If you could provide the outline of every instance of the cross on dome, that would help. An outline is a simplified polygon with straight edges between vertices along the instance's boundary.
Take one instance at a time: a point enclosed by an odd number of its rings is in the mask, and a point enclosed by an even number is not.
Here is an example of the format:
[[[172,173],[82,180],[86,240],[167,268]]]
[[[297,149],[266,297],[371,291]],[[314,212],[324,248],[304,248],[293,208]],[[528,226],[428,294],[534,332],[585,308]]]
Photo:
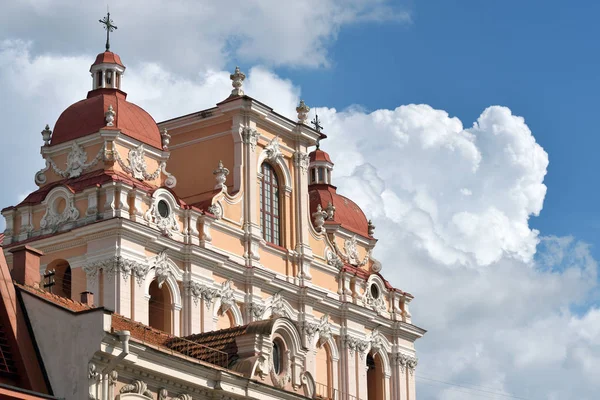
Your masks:
[[[106,51],[109,51],[110,47],[109,36],[110,38],[110,33],[119,28],[116,27],[118,26],[113,25],[113,21],[110,17],[110,14],[107,10],[107,14],[103,19],[99,20],[100,23],[104,25],[104,29],[105,29],[107,33],[106,46],[105,44]]]

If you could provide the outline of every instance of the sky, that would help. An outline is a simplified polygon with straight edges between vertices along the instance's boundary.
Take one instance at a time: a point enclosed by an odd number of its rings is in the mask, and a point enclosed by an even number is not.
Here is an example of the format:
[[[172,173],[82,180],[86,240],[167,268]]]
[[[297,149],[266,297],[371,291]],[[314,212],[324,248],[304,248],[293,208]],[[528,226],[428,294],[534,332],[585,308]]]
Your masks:
[[[335,162],[334,179],[339,191],[355,200],[376,224],[376,258],[383,262],[383,273],[395,286],[416,295],[411,307],[413,322],[429,331],[418,343],[418,399],[595,399],[600,388],[600,317],[597,257],[600,226],[595,176],[598,171],[596,113],[600,65],[597,17],[600,5],[590,1],[373,0],[267,1],[169,1],[122,1],[110,7],[117,29],[110,43],[128,68],[123,84],[129,100],[147,109],[158,121],[210,107],[230,94],[229,74],[237,64],[247,73],[245,92],[291,118],[299,98],[318,111],[329,138],[321,144]],[[85,96],[90,86],[89,67],[104,45],[104,33],[98,21],[106,11],[102,4],[83,2],[31,0],[7,2],[0,17],[0,106],[4,112],[0,167],[7,173],[0,196],[0,207],[14,205],[34,189],[33,176],[44,165],[39,153],[44,124],[52,126],[64,108]]]

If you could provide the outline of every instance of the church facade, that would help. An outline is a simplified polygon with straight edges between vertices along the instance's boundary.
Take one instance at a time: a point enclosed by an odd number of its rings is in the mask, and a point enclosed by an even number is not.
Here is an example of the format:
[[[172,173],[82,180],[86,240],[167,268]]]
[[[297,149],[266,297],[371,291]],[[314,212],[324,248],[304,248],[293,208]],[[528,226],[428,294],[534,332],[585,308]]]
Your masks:
[[[373,256],[375,227],[355,203],[336,192],[334,164],[319,143],[326,137],[316,119],[315,128],[308,125],[310,108],[301,101],[295,119],[286,118],[243,92],[244,74],[237,69],[232,75],[232,94],[212,108],[158,123],[141,108],[127,101],[124,84],[125,67],[118,55],[106,49],[91,66],[92,88],[85,99],[66,108],[53,126],[42,130],[44,168],[34,175],[39,188],[18,205],[1,210],[6,222],[2,248],[28,315],[53,394],[68,399],[290,399],[314,398],[348,400],[415,399],[416,340],[426,332],[411,323],[409,304],[414,297],[385,281],[381,264]]]

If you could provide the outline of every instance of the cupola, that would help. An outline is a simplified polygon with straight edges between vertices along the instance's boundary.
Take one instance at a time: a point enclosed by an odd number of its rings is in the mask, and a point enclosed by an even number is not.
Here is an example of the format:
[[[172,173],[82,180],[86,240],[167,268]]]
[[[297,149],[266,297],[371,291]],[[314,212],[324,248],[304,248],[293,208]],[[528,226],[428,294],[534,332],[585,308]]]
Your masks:
[[[323,184],[332,185],[332,173],[334,164],[327,153],[318,148],[309,154],[309,185],[318,184]]]
[[[108,88],[111,89],[120,89],[122,77],[126,68],[122,63],[118,55],[110,51],[110,33],[117,28],[110,17],[110,13],[106,13],[108,15],[99,21],[103,24],[107,34],[105,49],[103,53],[98,54],[95,61],[92,65],[90,69],[92,77],[92,90]]]

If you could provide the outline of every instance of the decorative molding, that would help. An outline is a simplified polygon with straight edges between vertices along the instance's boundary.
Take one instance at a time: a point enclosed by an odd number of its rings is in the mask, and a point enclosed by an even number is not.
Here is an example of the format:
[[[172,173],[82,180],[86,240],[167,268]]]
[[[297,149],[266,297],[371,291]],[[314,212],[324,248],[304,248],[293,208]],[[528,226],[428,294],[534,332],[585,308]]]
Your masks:
[[[212,204],[212,205],[208,207],[207,211],[214,215],[218,220],[222,219],[223,217],[223,209],[220,203],[216,202],[218,203]]]
[[[116,113],[113,108],[112,104],[110,104],[106,113],[105,112],[105,116],[106,126],[110,126],[110,127],[114,126],[114,122],[116,115]]]
[[[349,239],[346,239],[344,243],[344,252],[342,252],[334,241],[333,245],[336,251],[336,252],[343,261],[355,266],[361,267],[367,264],[370,258],[371,254],[371,250],[369,250],[362,261],[359,260],[359,255],[357,247],[357,241],[356,234]]]
[[[148,398],[152,399],[152,394],[147,388],[147,384],[142,381],[138,380],[134,380],[132,383],[124,385],[119,392],[121,394],[130,393],[139,394]]]
[[[362,297],[363,304],[367,307],[373,309],[379,313],[387,311],[385,302],[383,298],[383,293],[381,293],[381,288],[378,298],[374,298],[372,294],[369,285],[365,290],[365,291]],[[374,282],[370,284],[375,284]]]
[[[326,247],[325,250],[325,258],[328,265],[334,267],[338,269],[342,268],[344,264],[340,257],[333,251],[328,247]]]
[[[370,344],[368,341],[356,338],[347,334],[344,339],[344,345],[349,349],[351,357],[355,353],[353,352],[358,352],[362,359],[364,359],[365,354]]]
[[[253,152],[254,152],[260,135],[257,130],[251,127],[243,127],[239,129],[242,137],[242,140],[244,144],[249,144],[252,151]]]
[[[230,75],[230,79],[232,80],[232,85],[234,89],[232,90],[231,95],[234,96],[244,96],[244,92],[242,88],[243,84],[243,82],[246,78],[245,74],[241,72],[238,66],[236,66],[234,73]]]
[[[189,394],[181,394],[174,398],[177,400],[193,400],[191,395]]]
[[[157,227],[165,236],[172,237],[174,232],[179,232],[179,226],[177,220],[176,220],[174,211],[170,209],[169,215],[166,217],[161,216],[158,210],[158,202],[162,199],[159,197],[153,197],[152,200],[151,205],[144,215],[144,220],[155,223]]]
[[[223,165],[222,161],[220,160],[219,159],[218,168],[213,171],[213,175],[215,175],[215,179],[217,183],[214,188],[218,190],[225,191],[227,191],[227,187],[225,184],[228,175],[229,175],[230,171],[226,168]]]
[[[372,220],[369,220],[368,223],[368,235],[372,237],[374,234],[375,228],[377,227],[373,224]]]
[[[308,169],[309,165],[309,158],[308,154],[301,152],[295,152],[294,155],[294,162],[296,167],[300,168],[303,173],[306,173]]]
[[[235,302],[234,297],[234,292],[232,286],[232,280],[228,280],[223,282],[220,289],[219,296],[221,300],[221,313],[225,313],[233,306]]]
[[[161,388],[158,390],[157,399],[158,400],[167,400],[168,394],[168,390],[165,388]]]
[[[292,369],[290,353],[291,353],[289,349],[286,349],[284,354],[285,360],[282,361],[282,366],[285,370],[278,375],[275,370],[273,360],[273,356],[269,357],[269,370],[271,379],[275,387],[282,389],[286,386],[288,382],[291,382],[292,378]]]
[[[336,209],[330,200],[325,210],[327,214],[327,220],[334,220],[335,212]]]
[[[123,160],[118,152],[113,149],[112,153],[115,159],[123,170],[135,178],[142,181],[149,181],[157,179],[161,172],[167,177],[165,180],[165,186],[172,188],[176,186],[177,180],[173,175],[166,171],[166,161],[161,161],[153,173],[149,173],[147,170],[147,165],[145,159],[145,148],[143,143],[138,146],[128,151],[128,160],[127,165]]]
[[[277,137],[276,135],[265,148],[266,155],[266,159],[273,162],[277,161],[277,159],[282,158],[283,158],[283,155],[280,149],[280,144],[278,135]]]
[[[270,306],[272,314],[272,318],[282,317],[286,316],[285,307],[285,303],[283,298],[279,292],[275,293],[272,297],[271,306]]]
[[[121,256],[115,256],[102,260],[83,266],[83,269],[87,276],[88,281],[94,285],[101,269],[106,275],[108,280],[112,281],[113,277],[117,276],[120,271],[125,282],[127,280],[129,275],[132,273],[140,287],[143,282],[149,269],[147,264],[127,259]]]
[[[192,281],[184,282],[184,289],[188,291],[192,297],[194,304],[198,305],[199,301],[203,299],[205,303],[207,309],[209,309],[212,302],[217,295],[217,290],[208,287]]]
[[[384,338],[383,336],[377,327],[372,331],[370,338],[369,339],[372,351],[377,352],[383,348],[383,342]]]
[[[261,320],[264,314],[265,310],[265,306],[254,302],[251,302],[248,307],[250,312],[256,321],[257,320]]]
[[[304,124],[308,117],[308,113],[310,112],[310,107],[305,104],[304,100],[300,100],[300,102],[296,110],[298,114],[298,121],[300,124]]]
[[[71,193],[67,194],[60,192],[55,192],[50,196],[48,197],[49,201],[46,205],[46,211],[40,222],[40,228],[43,230],[47,230],[56,231],[61,224],[71,221],[76,221],[79,217],[79,212],[74,204],[74,197]],[[58,198],[64,199],[66,204],[64,210],[60,213],[58,213],[56,205]]]
[[[39,185],[45,184],[47,180],[45,173],[51,167],[55,173],[63,178],[74,178],[78,177],[86,170],[94,166],[104,157],[105,145],[100,149],[94,158],[89,162],[87,162],[87,154],[82,146],[76,142],[72,142],[71,151],[67,154],[66,168],[65,170],[61,170],[52,159],[50,156],[45,157],[46,166],[35,174],[35,183]]]
[[[155,270],[155,274],[157,281],[159,290],[165,282],[172,274],[169,267],[169,258],[166,251],[161,251],[152,261],[152,265]]]
[[[303,331],[307,336],[310,342],[316,334],[319,334],[319,339],[317,345],[319,347],[321,346],[330,339],[332,335],[331,326],[329,322],[329,314],[324,314],[320,319],[318,323],[311,323],[305,321],[303,327]]]
[[[166,128],[161,132],[161,135],[162,147],[164,151],[168,151],[168,147],[170,143],[171,136],[168,132]]]
[[[418,358],[401,353],[396,353],[393,358],[395,362],[400,368],[403,374],[407,368],[412,376],[418,364]]]
[[[312,213],[315,230],[318,232],[322,232],[326,217],[328,215],[326,211],[323,211],[321,204],[318,204],[317,207],[316,212]]]

